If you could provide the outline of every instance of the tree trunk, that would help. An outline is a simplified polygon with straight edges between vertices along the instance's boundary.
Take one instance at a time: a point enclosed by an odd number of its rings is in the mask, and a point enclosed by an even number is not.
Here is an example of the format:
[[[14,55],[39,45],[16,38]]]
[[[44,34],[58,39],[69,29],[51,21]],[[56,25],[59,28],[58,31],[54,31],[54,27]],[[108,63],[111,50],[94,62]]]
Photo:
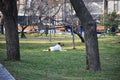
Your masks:
[[[7,53],[7,60],[20,60],[20,56],[19,45],[18,30],[17,23],[17,16],[18,18],[17,13],[18,15],[17,10],[16,0],[11,0],[13,1],[9,0],[5,0],[2,2],[0,2],[4,4],[2,8],[1,7],[2,14],[3,12],[4,20],[6,22],[4,22],[6,33],[5,32],[6,37],[6,41]]]
[[[21,38],[26,38],[24,31],[21,31]]]
[[[85,37],[86,51],[86,55],[87,53],[86,57],[87,65],[87,69],[91,71],[97,71],[101,69],[100,65],[99,54],[98,43],[96,30],[96,26],[95,22],[87,9],[84,4],[83,0],[70,0],[70,1],[74,8],[76,12],[76,14],[80,20],[84,28],[85,33]]]
[[[1,34],[4,34],[4,21],[3,16],[0,15],[0,24],[1,30]]]
[[[24,31],[28,26],[28,25],[24,26],[20,26],[22,27],[21,35],[21,38],[26,38]]]
[[[4,27],[5,26],[1,25],[1,34],[4,34]]]

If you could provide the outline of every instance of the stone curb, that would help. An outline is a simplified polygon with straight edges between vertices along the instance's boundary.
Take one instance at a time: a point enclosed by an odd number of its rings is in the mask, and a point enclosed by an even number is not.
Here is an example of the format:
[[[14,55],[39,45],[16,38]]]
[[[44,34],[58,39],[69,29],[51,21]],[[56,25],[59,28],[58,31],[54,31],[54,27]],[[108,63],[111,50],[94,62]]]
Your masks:
[[[15,79],[7,70],[1,63],[0,65],[0,80],[15,80]]]

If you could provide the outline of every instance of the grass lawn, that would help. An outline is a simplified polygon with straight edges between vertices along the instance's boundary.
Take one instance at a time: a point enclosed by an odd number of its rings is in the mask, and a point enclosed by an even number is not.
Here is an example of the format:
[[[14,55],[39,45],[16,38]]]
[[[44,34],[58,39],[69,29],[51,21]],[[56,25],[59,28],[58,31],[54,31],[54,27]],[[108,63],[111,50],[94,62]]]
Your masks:
[[[21,61],[4,61],[5,58],[6,60],[6,51],[4,38],[1,34],[0,37],[0,59],[1,59],[3,64],[11,73],[16,79],[17,80],[120,80],[120,56],[120,36],[116,36],[107,38],[100,38],[99,41],[100,58],[101,62],[101,66],[102,70],[98,72],[90,72],[86,70],[86,56],[84,43],[80,43],[79,39],[75,40],[76,46],[76,50],[73,50],[72,47],[72,42],[70,38],[70,37],[65,36],[63,37],[54,38],[50,43],[48,36],[47,38],[39,37],[29,37],[26,39],[20,39],[20,45]],[[41,50],[46,49],[50,46],[53,46],[60,41],[65,43],[65,46],[62,48],[68,50],[65,52],[44,52]]]

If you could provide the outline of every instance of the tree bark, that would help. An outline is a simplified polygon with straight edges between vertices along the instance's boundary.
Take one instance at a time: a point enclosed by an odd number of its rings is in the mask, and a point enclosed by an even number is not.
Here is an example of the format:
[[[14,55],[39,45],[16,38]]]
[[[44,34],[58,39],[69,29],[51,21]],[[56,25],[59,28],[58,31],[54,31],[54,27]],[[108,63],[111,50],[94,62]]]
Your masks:
[[[87,54],[86,57],[87,65],[87,69],[91,71],[97,71],[101,70],[99,56],[98,42],[97,38],[96,25],[96,24],[89,12],[85,6],[83,0],[70,0],[70,1],[73,6],[75,10],[76,14],[80,20],[84,28],[85,36],[86,53]]]
[[[1,34],[4,34],[4,20],[2,15],[0,15],[0,24]]]
[[[26,38],[24,31],[28,26],[28,25],[24,26],[20,26],[22,27],[21,35],[21,38]]]
[[[6,33],[5,32],[6,37],[6,41],[7,53],[7,60],[14,60],[17,61],[15,60],[20,60],[20,56],[19,45],[18,30],[17,23],[17,19],[18,15],[17,10],[17,2],[16,1],[18,0],[11,0],[13,1],[9,0],[5,0],[3,1],[4,0],[0,1],[0,8],[1,6],[0,10],[2,11],[4,18],[5,31]],[[1,5],[2,3],[2,7]]]
[[[1,34],[4,34],[4,27],[5,26],[1,25]]]

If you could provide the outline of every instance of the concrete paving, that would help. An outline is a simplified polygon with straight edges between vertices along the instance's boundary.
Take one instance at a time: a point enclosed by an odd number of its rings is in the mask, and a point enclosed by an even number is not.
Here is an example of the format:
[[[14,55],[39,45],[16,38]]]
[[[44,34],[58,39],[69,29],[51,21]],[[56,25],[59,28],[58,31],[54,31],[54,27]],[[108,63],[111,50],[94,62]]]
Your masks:
[[[1,63],[0,65],[0,80],[15,80],[15,79],[7,70]]]

